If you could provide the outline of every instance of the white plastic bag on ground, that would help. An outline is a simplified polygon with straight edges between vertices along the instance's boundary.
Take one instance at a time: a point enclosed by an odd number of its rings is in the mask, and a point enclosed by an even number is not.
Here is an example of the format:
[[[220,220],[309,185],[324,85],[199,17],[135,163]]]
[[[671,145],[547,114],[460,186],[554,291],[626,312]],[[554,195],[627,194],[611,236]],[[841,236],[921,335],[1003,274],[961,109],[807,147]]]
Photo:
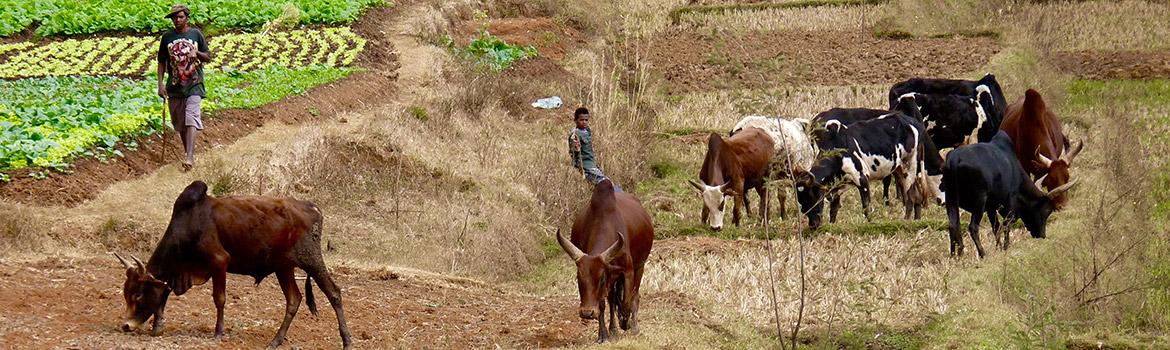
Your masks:
[[[562,106],[562,101],[560,97],[556,96],[551,96],[553,97],[543,98],[538,100],[531,105],[536,108],[549,109],[553,109],[558,108]]]

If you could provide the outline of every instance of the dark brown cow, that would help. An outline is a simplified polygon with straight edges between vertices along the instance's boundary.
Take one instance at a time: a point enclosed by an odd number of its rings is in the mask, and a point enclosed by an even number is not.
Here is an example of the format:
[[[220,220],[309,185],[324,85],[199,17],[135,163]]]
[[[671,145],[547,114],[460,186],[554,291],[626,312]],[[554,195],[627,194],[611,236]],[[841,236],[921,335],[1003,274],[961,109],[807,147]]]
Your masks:
[[[718,134],[712,133],[709,138],[707,153],[699,175],[701,183],[689,182],[698,192],[704,204],[701,215],[703,222],[709,224],[712,229],[719,230],[723,227],[724,204],[727,196],[733,197],[733,223],[738,227],[740,223],[740,213],[746,191],[755,188],[760,197],[760,215],[767,214],[767,190],[765,185],[770,168],[770,164],[774,153],[774,141],[765,131],[755,128],[747,128],[726,139]],[[744,208],[750,213],[751,208]]]
[[[1069,182],[1069,166],[1084,145],[1080,142],[1070,150],[1070,140],[1062,133],[1062,127],[1058,119],[1047,107],[1041,96],[1037,91],[1029,89],[1021,99],[1007,107],[1001,128],[1011,137],[1016,155],[1024,169],[1035,178],[1047,176],[1043,182],[1045,188],[1051,191]],[[1067,192],[1060,192],[1052,201],[1058,211],[1067,203]]]
[[[619,317],[622,329],[636,334],[638,330],[637,316],[640,298],[639,291],[644,268],[653,243],[653,227],[648,214],[634,196],[623,192],[615,193],[611,182],[607,179],[598,184],[595,188],[588,205],[577,214],[572,227],[571,238],[566,239],[558,229],[557,238],[562,248],[575,263],[577,270],[577,281],[580,297],[579,314],[582,319],[597,319],[599,323],[597,343],[601,343],[617,332],[614,320],[615,314]],[[606,298],[608,294],[611,322],[607,331],[605,319]]]
[[[275,348],[281,344],[300,304],[301,294],[296,284],[294,270],[299,267],[306,272],[306,301],[311,313],[318,314],[309,281],[315,280],[332,305],[336,314],[344,347],[350,348],[351,340],[342,308],[341,294],[326,268],[320,248],[323,217],[319,209],[311,203],[292,199],[249,196],[214,198],[207,195],[207,185],[201,181],[195,181],[185,188],[174,203],[172,217],[164,235],[146,265],[132,256],[133,264],[116,255],[126,268],[127,279],[124,284],[124,295],[127,307],[126,319],[122,331],[132,331],[153,316],[153,334],[160,334],[163,326],[165,304],[170,294],[182,295],[193,286],[200,285],[211,279],[213,283],[213,297],[217,313],[215,339],[222,338],[224,331],[224,307],[227,272],[252,276],[258,285],[267,275],[275,273],[286,299],[285,317],[269,348]]]

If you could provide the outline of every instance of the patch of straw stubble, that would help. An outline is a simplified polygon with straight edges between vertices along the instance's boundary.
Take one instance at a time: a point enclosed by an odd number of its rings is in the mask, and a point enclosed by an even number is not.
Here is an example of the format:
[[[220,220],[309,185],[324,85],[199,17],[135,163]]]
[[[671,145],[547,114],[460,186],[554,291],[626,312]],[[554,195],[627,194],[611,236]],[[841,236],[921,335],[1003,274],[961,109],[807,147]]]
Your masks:
[[[1011,17],[1014,23],[1009,30],[1025,30],[1033,32],[1030,36],[1038,42],[1038,48],[1060,51],[1087,50],[1161,50],[1170,49],[1170,4],[1164,2],[1131,0],[1118,2],[1108,1],[1059,2],[1039,4],[1026,4],[1015,10]]]
[[[726,31],[737,33],[756,31],[800,30],[807,31],[858,31],[870,28],[878,18],[875,14],[881,5],[857,5],[855,6],[827,6],[808,8],[795,8],[789,9],[775,8],[753,11],[734,11],[723,13],[707,13],[687,14],[680,17],[680,24],[704,31],[719,32]]]
[[[945,257],[945,236],[942,232],[924,230],[917,233],[907,233],[894,237],[869,237],[822,235],[808,241],[806,261],[808,290],[804,323],[814,328],[875,323],[895,327],[918,323],[931,314],[946,313],[950,307],[946,279],[960,263]],[[758,325],[765,326],[773,322],[768,285],[766,252],[760,242],[729,249],[707,249],[694,247],[684,242],[669,240],[657,243],[642,286],[649,291],[678,291],[718,305],[717,310],[730,310],[726,317],[742,315]],[[774,239],[777,283],[783,325],[794,321],[799,301],[799,262],[796,237]]]

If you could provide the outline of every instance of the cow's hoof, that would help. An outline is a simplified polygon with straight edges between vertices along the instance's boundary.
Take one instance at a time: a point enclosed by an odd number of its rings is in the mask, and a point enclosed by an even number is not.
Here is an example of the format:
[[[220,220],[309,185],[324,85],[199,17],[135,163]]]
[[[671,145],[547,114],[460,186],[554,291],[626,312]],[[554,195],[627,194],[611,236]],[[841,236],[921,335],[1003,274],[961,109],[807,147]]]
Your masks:
[[[156,328],[151,330],[151,335],[157,337],[162,335],[162,329],[160,328]]]

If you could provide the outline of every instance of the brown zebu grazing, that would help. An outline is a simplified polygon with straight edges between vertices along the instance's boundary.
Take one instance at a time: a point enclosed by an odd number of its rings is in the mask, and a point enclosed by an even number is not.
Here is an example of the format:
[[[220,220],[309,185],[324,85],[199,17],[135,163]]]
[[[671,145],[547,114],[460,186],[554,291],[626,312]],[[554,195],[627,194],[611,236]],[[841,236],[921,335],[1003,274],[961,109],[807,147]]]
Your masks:
[[[1083,147],[1082,141],[1070,149],[1070,140],[1063,134],[1061,125],[1058,119],[1047,107],[1041,96],[1037,91],[1029,89],[1021,99],[1007,107],[1001,128],[1011,137],[1016,155],[1024,169],[1034,178],[1047,176],[1043,182],[1043,186],[1050,191],[1070,182],[1069,165]],[[1052,203],[1058,211],[1067,203],[1067,192],[1060,192],[1053,199]]]
[[[733,197],[733,223],[738,227],[740,223],[740,212],[746,191],[755,188],[761,199],[760,206],[760,215],[767,214],[767,190],[765,185],[770,169],[770,165],[774,151],[773,139],[765,131],[755,128],[747,128],[726,139],[718,134],[712,133],[709,138],[707,153],[699,175],[701,183],[689,182],[699,193],[704,205],[701,214],[702,220],[715,230],[721,230],[723,223],[724,206],[727,195]]]
[[[269,348],[280,346],[299,306],[301,296],[295,281],[294,269],[299,267],[306,272],[306,301],[312,314],[318,314],[309,281],[315,280],[330,301],[336,314],[344,348],[350,348],[351,341],[342,307],[340,290],[334,283],[326,268],[320,248],[323,218],[319,209],[311,203],[292,199],[249,196],[214,198],[207,195],[207,185],[201,181],[195,181],[185,188],[175,201],[170,222],[164,235],[146,265],[132,256],[134,265],[115,254],[127,269],[127,278],[124,284],[124,295],[127,306],[127,316],[121,330],[130,332],[153,316],[153,334],[161,333],[166,302],[170,294],[182,295],[193,286],[200,285],[211,279],[213,283],[213,297],[217,313],[215,339],[222,338],[224,330],[224,309],[227,272],[252,276],[258,285],[267,275],[275,273],[286,299],[285,317]]]
[[[605,342],[611,334],[617,331],[614,321],[615,313],[619,317],[622,329],[638,333],[637,313],[640,300],[639,291],[644,268],[653,242],[653,228],[648,214],[637,199],[628,193],[615,193],[611,182],[607,179],[599,183],[595,188],[588,205],[577,214],[572,227],[571,238],[566,239],[558,229],[557,238],[562,248],[575,263],[577,270],[577,281],[580,297],[579,316],[584,319],[597,319],[599,323],[597,343]],[[610,323],[607,331],[605,319],[606,299],[608,295],[610,311]]]

